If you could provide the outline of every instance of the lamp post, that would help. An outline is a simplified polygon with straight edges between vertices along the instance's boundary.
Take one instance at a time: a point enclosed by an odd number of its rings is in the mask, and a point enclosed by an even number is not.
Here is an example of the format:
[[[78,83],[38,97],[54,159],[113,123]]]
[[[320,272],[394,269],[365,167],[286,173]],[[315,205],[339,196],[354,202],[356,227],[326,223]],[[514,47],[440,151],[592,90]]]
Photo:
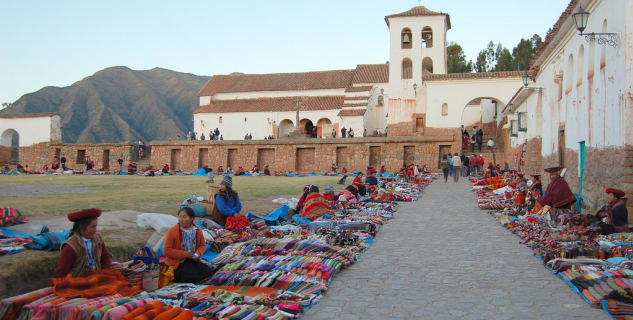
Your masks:
[[[418,87],[417,83],[414,83],[413,86],[414,91],[414,95],[417,95],[417,87]]]
[[[586,11],[580,6],[577,12],[572,15],[574,20],[575,24],[580,36],[584,36],[587,42],[595,42],[601,45],[607,44],[615,48],[618,44],[618,37],[616,33],[597,33],[593,32],[589,33],[583,33],[587,26],[587,24],[590,13]]]

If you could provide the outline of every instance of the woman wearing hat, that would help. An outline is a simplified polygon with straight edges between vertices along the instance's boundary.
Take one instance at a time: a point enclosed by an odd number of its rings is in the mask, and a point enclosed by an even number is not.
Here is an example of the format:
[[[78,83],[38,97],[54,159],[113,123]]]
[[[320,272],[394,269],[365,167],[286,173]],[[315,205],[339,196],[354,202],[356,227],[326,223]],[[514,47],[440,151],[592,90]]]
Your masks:
[[[68,219],[74,223],[69,237],[64,243],[61,248],[61,256],[57,266],[54,272],[54,277],[59,278],[64,277],[69,274],[73,277],[79,277],[87,274],[95,270],[104,269],[108,269],[112,264],[110,256],[103,240],[97,232],[98,218],[101,214],[101,210],[93,208],[94,209],[87,209],[69,214]]]
[[[626,205],[626,198],[624,198],[625,193],[623,191],[613,188],[607,188],[606,192],[608,196],[607,205],[603,206],[598,213],[598,218],[607,218],[607,223],[613,226],[617,232],[628,232],[628,211]]]
[[[205,253],[206,245],[202,230],[194,224],[194,210],[190,207],[184,207],[178,211],[178,224],[169,229],[165,237],[164,248],[164,255],[166,258],[166,264],[174,268],[174,281],[178,283],[194,283],[199,281],[212,275],[213,271],[209,266],[200,261],[201,256]]]
[[[240,213],[242,206],[238,194],[232,188],[232,178],[229,176],[225,176],[221,183],[219,191],[214,197],[215,199],[215,203],[212,215],[212,219],[218,223],[225,226],[226,229],[230,230],[242,228],[248,226],[248,221],[244,215]]]

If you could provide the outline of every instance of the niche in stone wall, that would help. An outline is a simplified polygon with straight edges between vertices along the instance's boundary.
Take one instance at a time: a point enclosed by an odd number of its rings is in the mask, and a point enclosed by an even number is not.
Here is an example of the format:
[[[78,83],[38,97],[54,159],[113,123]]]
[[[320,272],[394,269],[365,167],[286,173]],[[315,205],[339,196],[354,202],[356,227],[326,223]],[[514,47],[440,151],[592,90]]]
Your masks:
[[[300,172],[309,172],[314,171],[315,148],[296,148],[296,156],[295,171]]]
[[[370,146],[369,149],[369,165],[374,167],[378,167],[381,166],[381,147],[379,146]]]
[[[209,164],[209,157],[208,148],[201,148],[199,149],[198,160],[198,168],[202,168],[206,165],[207,167]]]
[[[274,163],[275,159],[275,149],[273,148],[259,148],[257,151],[257,164],[261,172],[263,172],[263,170],[266,165],[270,165]]]

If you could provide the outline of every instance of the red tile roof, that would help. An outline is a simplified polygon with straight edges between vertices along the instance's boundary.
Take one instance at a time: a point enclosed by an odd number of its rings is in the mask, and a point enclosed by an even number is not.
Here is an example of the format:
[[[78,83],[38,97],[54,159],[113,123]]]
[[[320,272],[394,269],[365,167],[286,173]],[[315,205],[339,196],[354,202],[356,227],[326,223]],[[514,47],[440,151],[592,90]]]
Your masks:
[[[369,96],[361,96],[347,97],[346,95],[345,100],[367,100],[371,97]]]
[[[389,64],[362,64],[357,66],[354,75],[352,83],[356,84],[363,83],[388,83],[389,79]]]
[[[333,70],[331,71],[323,71],[296,73],[253,74],[242,74],[218,75],[212,76],[199,93],[198,96],[211,96],[217,93],[268,91],[286,91],[328,89],[345,88],[349,86],[356,70]]]
[[[553,40],[558,34],[564,22],[573,14],[573,10],[579,2],[578,0],[571,0],[568,5],[554,25],[546,36],[544,41],[538,49],[530,62],[530,69],[532,72],[532,78],[534,79],[540,67],[537,63],[541,56],[550,48],[550,43],[552,46],[557,44],[557,42],[553,42]]]
[[[446,16],[448,28],[449,29],[451,28],[450,17],[449,15],[445,13],[432,11],[428,9],[424,6],[417,6],[407,11],[396,14],[389,15],[385,17],[385,21],[389,27],[389,18],[398,17],[422,16],[439,16],[441,15]]]
[[[239,112],[292,111],[296,110],[296,97],[277,97],[275,98],[237,99],[233,100],[213,100],[210,104],[201,106],[193,112],[195,113],[226,113]],[[300,111],[329,110],[341,109],[345,96],[308,96],[304,97]]]
[[[369,91],[374,87],[372,86],[360,86],[356,87],[350,87],[346,88],[345,92],[364,92]]]
[[[45,113],[34,113],[14,114],[8,114],[0,113],[0,118],[27,118],[44,117],[61,116],[62,115],[56,112],[47,112]]]
[[[439,74],[428,74],[423,77],[423,81],[456,80],[478,79],[499,78],[521,78],[525,71],[502,71],[500,72],[492,72],[470,73],[461,73]]]
[[[345,110],[341,110],[338,114],[338,116],[362,116],[365,114],[366,110],[367,109],[343,109]]]

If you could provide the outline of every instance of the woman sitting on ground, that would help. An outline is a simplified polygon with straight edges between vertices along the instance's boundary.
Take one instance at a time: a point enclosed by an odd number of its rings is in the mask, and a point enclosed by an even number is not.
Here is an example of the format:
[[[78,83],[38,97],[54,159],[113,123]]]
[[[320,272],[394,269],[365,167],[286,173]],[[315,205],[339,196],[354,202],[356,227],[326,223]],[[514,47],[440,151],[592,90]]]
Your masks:
[[[618,189],[612,188],[607,188],[606,192],[608,196],[607,203],[600,210],[597,215],[598,218],[605,218],[607,219],[606,223],[612,225],[615,229],[616,232],[628,232],[628,212],[626,204],[627,199],[624,192]]]
[[[310,220],[314,220],[322,216],[327,214],[332,215],[327,199],[319,193],[319,188],[316,186],[311,186],[308,196],[306,198],[305,205],[301,216]]]
[[[88,209],[72,213],[68,215],[68,219],[74,223],[69,237],[62,246],[60,259],[54,273],[54,278],[62,278],[67,276],[78,277],[88,274],[95,270],[104,269],[108,269],[112,264],[110,256],[103,240],[97,232],[98,219],[102,211],[98,209]]]
[[[306,185],[303,189],[303,193],[300,197],[296,207],[295,210],[296,213],[301,213],[302,209],[304,208],[305,202],[307,197],[310,192],[312,185]]]
[[[271,175],[268,165],[265,165],[264,170],[264,175],[269,176]]]
[[[216,222],[224,226],[229,230],[240,229],[248,226],[248,221],[244,215],[240,213],[242,209],[242,205],[237,192],[232,189],[232,178],[229,176],[224,176],[220,186],[219,192],[214,197],[215,203],[212,215],[212,219]]]
[[[178,283],[196,283],[214,274],[213,269],[208,265],[200,261],[201,257],[205,252],[206,248],[206,243],[201,229],[194,225],[194,212],[192,208],[188,207],[183,207],[178,213],[178,224],[169,229],[165,237],[164,248],[164,255],[166,258],[166,264],[174,268],[174,281]]]

